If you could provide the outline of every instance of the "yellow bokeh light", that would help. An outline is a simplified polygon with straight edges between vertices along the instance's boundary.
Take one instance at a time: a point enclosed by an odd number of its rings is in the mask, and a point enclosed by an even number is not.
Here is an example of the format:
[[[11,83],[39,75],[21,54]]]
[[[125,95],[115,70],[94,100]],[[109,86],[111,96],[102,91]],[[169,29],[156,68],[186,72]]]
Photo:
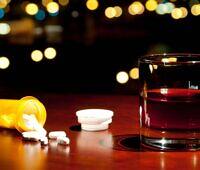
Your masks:
[[[121,84],[124,84],[128,82],[129,78],[128,74],[124,71],[119,71],[121,72],[117,73],[116,78],[117,82]]]
[[[36,50],[32,51],[31,55],[31,59],[36,62],[38,62],[42,60],[43,58],[43,53],[39,50]]]
[[[0,57],[0,69],[5,69],[9,67],[10,63],[10,62],[8,58],[3,56],[4,57]]]
[[[115,17],[116,15],[116,11],[113,7],[109,7],[108,8],[107,7],[105,11],[105,15],[107,18],[111,18],[110,19]]]
[[[162,60],[160,60],[164,63],[175,62],[177,62],[177,57],[171,57],[167,58],[162,58]]]
[[[155,0],[148,0],[145,5],[145,6],[148,11],[152,11],[156,10],[156,9],[158,5],[157,1]]]
[[[138,1],[133,2],[130,6],[129,4],[128,11],[131,15],[142,14],[144,11],[144,7],[142,3]]]
[[[177,62],[177,57],[172,57],[168,58],[168,61],[171,62]]]
[[[48,4],[50,4],[48,3],[53,2],[53,0],[42,0],[42,4],[45,8],[47,5]]]
[[[35,15],[38,11],[38,6],[34,3],[30,3],[26,5],[25,10],[29,15]]]
[[[70,0],[58,0],[59,4],[63,6],[64,6],[68,5],[69,1]]]
[[[131,69],[129,73],[129,76],[133,79],[138,79],[139,77],[139,70],[136,66],[135,68]]]
[[[184,18],[188,15],[188,11],[187,8],[183,7],[180,8],[182,12],[182,18]]]
[[[45,49],[44,54],[47,59],[54,59],[55,58],[57,53],[55,49],[51,47],[49,47]]]
[[[119,6],[115,6],[114,8],[116,12],[115,18],[116,17],[120,17],[121,16],[123,11],[122,12],[122,8]]]
[[[96,10],[98,8],[99,4],[97,0],[87,0],[86,5],[86,7],[90,10]]]
[[[153,67],[153,69],[157,70],[158,69],[158,65],[154,64]]]
[[[6,1],[8,5],[11,1],[12,0],[6,0]]]
[[[129,14],[134,15],[136,15],[132,10],[131,4],[130,6],[129,4],[128,10]]]
[[[178,19],[182,18],[183,14],[182,10],[179,8],[175,8],[173,9],[171,14],[172,18],[177,19]]]
[[[0,35],[6,35],[10,33],[11,29],[9,24],[5,23],[0,23]]]
[[[196,16],[200,15],[200,4],[197,4],[193,5],[191,9],[191,13],[195,16]]]
[[[7,0],[0,0],[0,8],[5,8],[7,6],[8,2]]]
[[[167,58],[163,58],[160,60],[164,63],[170,62],[169,61],[169,59]]]
[[[59,7],[58,3],[54,2],[51,2],[47,4],[47,11],[50,13],[57,13],[59,11]]]

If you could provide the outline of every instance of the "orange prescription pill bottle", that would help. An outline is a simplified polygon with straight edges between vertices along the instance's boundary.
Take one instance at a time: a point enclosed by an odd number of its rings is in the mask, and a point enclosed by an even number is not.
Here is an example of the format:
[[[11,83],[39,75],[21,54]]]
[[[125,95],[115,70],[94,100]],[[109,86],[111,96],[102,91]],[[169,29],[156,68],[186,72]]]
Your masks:
[[[15,128],[20,132],[32,130],[33,129],[30,129],[23,118],[23,116],[24,114],[29,115],[34,115],[38,122],[41,126],[44,126],[46,119],[46,110],[44,106],[37,98],[31,96],[27,96],[20,99],[21,100],[5,99],[0,99],[0,127],[9,128]]]

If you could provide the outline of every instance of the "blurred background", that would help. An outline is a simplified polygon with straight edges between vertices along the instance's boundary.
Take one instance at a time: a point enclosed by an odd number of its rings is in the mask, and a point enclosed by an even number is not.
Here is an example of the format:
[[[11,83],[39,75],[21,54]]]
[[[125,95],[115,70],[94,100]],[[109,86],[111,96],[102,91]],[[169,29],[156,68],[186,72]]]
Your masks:
[[[199,32],[200,28],[200,4],[198,0],[141,0],[139,1],[127,0],[35,0],[23,1],[21,0],[0,0],[0,93],[11,92],[33,91],[64,93],[62,92],[75,93],[107,93],[132,94],[137,93],[138,79],[138,72],[137,61],[140,56],[157,53],[200,53],[200,36]]]

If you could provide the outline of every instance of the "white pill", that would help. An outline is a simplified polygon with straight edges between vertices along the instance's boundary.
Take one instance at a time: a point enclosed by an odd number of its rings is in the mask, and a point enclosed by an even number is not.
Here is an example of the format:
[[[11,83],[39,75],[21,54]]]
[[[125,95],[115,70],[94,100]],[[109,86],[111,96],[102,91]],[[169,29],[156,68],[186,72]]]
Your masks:
[[[23,119],[26,125],[29,129],[34,129],[34,127],[33,122],[34,124],[32,116],[27,114],[23,114]]]
[[[23,114],[23,118],[26,125],[29,129],[32,129],[39,132],[39,133],[43,133],[43,134],[45,137],[47,133],[46,130],[41,126],[43,125],[40,125],[34,114],[29,115],[27,114]]]
[[[67,137],[58,137],[57,140],[58,144],[65,145],[69,145],[70,141],[71,140]]]
[[[41,134],[43,134],[45,137],[47,135],[47,131],[39,124],[38,123],[37,128],[34,128],[35,130]]]
[[[36,131],[26,131],[28,132],[23,132],[22,135],[24,140],[37,141],[39,141],[43,136],[44,135]]]
[[[50,134],[48,135],[50,139],[57,139],[59,137],[66,137],[66,133],[63,131],[53,131],[48,133]]]
[[[48,145],[48,138],[46,136],[40,139],[42,145]]]
[[[46,137],[47,132],[46,131],[42,126],[43,125],[40,125],[38,121],[35,116],[35,115],[32,114],[30,115],[31,117],[30,121],[32,122],[34,130],[39,131],[37,132],[43,133]]]

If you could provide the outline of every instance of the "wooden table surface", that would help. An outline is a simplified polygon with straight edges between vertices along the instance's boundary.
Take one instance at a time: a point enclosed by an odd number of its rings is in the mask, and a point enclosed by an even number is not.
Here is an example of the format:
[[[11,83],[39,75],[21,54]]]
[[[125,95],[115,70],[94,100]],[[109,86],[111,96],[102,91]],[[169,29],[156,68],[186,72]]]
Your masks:
[[[23,141],[20,134],[16,130],[0,129],[0,170],[29,170],[54,169],[52,170],[68,169],[72,170],[77,169],[142,169],[181,169],[179,170],[188,169],[200,169],[200,152],[163,152],[141,149],[139,148],[138,131],[139,126],[138,115],[138,98],[135,96],[111,95],[88,95],[50,94],[37,96],[47,109],[47,120],[45,124],[46,131],[65,130],[71,141],[70,146],[63,146],[57,145],[55,141],[51,141],[48,146],[42,148],[39,142],[27,142]],[[114,111],[113,121],[108,130],[97,132],[93,132],[81,131],[76,118],[75,112],[80,109],[84,109],[87,108],[99,108],[110,109]]]

